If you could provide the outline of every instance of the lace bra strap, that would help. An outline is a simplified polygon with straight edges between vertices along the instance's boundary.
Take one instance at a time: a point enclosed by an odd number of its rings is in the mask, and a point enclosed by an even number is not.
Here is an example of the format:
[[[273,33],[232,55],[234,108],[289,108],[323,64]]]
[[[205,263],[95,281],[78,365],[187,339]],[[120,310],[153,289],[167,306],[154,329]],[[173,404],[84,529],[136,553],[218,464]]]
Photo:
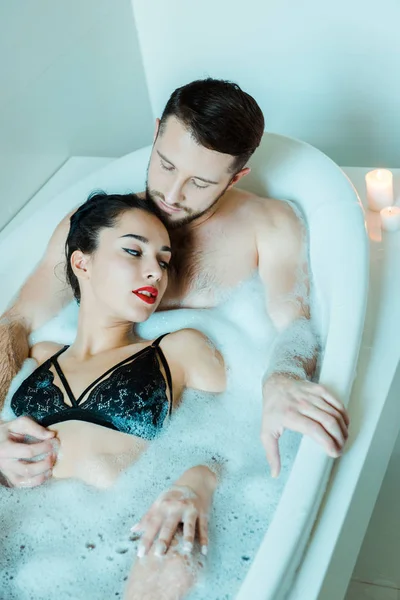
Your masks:
[[[155,349],[159,357],[164,368],[168,386],[170,394],[170,404],[169,415],[171,415],[173,404],[173,394],[172,379],[170,369],[166,358],[164,353],[159,345],[161,341],[168,333],[165,333],[157,338],[150,346]]]

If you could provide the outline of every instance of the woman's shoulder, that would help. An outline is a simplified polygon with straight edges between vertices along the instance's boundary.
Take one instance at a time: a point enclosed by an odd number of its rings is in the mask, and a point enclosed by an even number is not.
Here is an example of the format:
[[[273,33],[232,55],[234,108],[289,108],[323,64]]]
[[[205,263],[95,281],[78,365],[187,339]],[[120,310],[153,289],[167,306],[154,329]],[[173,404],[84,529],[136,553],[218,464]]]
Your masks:
[[[33,345],[30,350],[30,356],[35,359],[38,363],[39,366],[47,360],[57,352],[65,346],[54,342],[45,341]]]
[[[206,342],[211,343],[207,337],[201,332],[193,328],[184,328],[168,334],[162,339],[166,341],[169,340],[174,344],[181,344],[185,343],[192,344],[200,344]]]
[[[221,354],[209,338],[199,331],[191,328],[186,328],[172,333],[166,336],[161,342],[163,347],[171,358],[180,364],[185,372],[186,386],[192,388],[218,392],[225,389],[226,381],[224,361]]]
[[[216,348],[210,339],[200,331],[193,328],[185,328],[168,334],[164,336],[160,343],[162,347],[169,351],[174,355],[187,355],[193,353],[198,353],[202,351],[208,353],[216,353]]]

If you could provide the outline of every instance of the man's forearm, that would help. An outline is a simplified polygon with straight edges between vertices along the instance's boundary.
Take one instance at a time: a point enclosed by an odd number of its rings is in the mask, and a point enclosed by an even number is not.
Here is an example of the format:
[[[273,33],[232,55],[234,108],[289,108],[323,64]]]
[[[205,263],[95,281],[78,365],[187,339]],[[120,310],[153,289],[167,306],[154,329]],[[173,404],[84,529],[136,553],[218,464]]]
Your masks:
[[[298,379],[308,379],[312,377],[316,369],[318,355],[320,347],[318,335],[310,319],[302,317],[292,322],[284,331],[282,331],[278,336],[274,345],[267,370],[264,377],[264,381],[275,374],[284,375]]]
[[[6,313],[0,317],[0,409],[2,408],[11,382],[13,378],[20,369],[24,361],[29,356],[28,332],[27,328],[22,320],[10,313]]]

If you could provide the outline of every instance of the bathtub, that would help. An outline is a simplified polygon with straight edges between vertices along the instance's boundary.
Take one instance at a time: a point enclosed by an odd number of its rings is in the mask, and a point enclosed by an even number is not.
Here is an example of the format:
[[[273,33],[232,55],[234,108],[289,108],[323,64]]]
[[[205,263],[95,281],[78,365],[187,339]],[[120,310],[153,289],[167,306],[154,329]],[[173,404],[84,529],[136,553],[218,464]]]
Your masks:
[[[251,161],[251,173],[244,181],[243,187],[261,194],[295,201],[301,208],[308,224],[310,235],[310,257],[318,308],[318,318],[325,342],[319,380],[347,404],[351,396],[350,411],[353,418],[353,432],[358,432],[364,421],[368,421],[368,438],[357,448],[357,440],[351,443],[348,454],[334,464],[312,440],[303,438],[293,468],[270,526],[237,596],[238,600],[279,600],[287,597],[293,600],[336,599],[343,597],[368,519],[368,509],[362,519],[358,519],[357,532],[343,537],[343,525],[349,517],[364,467],[368,464],[366,458],[373,447],[374,437],[394,373],[395,349],[391,348],[390,358],[380,355],[371,363],[371,342],[378,336],[378,354],[390,323],[377,323],[380,309],[370,297],[367,326],[362,339],[368,296],[369,270],[369,246],[364,213],[359,197],[346,174],[320,151],[300,141],[273,134],[265,134],[262,144]],[[0,270],[1,291],[0,311],[4,310],[24,280],[42,255],[52,231],[64,215],[96,188],[119,193],[144,189],[146,171],[151,147],[146,147],[112,162],[65,190],[24,220],[19,218],[17,227],[11,222],[0,236],[1,265]],[[383,365],[386,374],[385,382],[380,381],[378,408],[370,399],[372,391],[378,388],[374,376]],[[385,418],[390,419],[392,430],[385,443],[389,454],[396,430],[392,412]],[[340,547],[352,545],[352,553],[344,568]],[[367,392],[367,405],[374,417],[363,413],[363,400]],[[336,586],[334,596],[329,582],[333,578]],[[375,477],[375,493],[379,488],[379,477]],[[377,274],[372,269],[371,275],[375,282]]]

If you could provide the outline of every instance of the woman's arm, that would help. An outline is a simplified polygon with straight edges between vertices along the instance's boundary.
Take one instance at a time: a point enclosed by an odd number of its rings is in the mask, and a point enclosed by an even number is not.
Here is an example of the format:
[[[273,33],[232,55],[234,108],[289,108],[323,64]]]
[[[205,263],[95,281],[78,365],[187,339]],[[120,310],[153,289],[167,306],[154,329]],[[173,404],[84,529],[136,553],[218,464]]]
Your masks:
[[[195,539],[197,525],[199,536],[199,541],[202,553],[206,555],[208,544],[208,516],[214,492],[217,486],[222,462],[212,456],[210,451],[210,459],[206,458],[203,463],[189,468],[179,477],[171,487],[160,495],[140,521],[131,530],[135,532],[141,532],[141,539],[138,549],[138,557],[148,554],[152,547],[155,554],[161,555],[167,552],[180,525],[183,524],[183,537],[182,552],[191,552]],[[206,336],[194,329],[185,329],[174,333],[163,340],[163,346],[167,352],[170,365],[174,362],[175,370],[184,387],[211,392],[223,392],[226,386],[226,376],[224,362],[220,354]]]
[[[193,329],[183,329],[171,335],[173,343],[173,355],[174,359],[179,365],[183,372],[184,382],[185,387],[211,392],[221,392],[225,390],[226,386],[226,374],[224,361],[220,353],[206,336],[197,330]]]

